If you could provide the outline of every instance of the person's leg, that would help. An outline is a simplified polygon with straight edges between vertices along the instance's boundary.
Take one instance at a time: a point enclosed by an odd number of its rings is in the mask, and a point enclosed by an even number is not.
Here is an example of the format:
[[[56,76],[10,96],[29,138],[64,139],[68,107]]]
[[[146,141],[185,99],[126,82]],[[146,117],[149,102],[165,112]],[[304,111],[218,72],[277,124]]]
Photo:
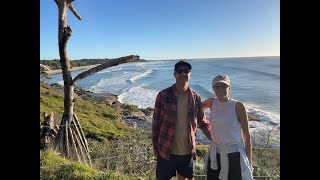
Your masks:
[[[241,172],[240,157],[240,152],[236,152],[234,153],[229,153],[228,155],[229,161],[229,165],[228,180],[241,180],[242,178]]]
[[[210,166],[211,159],[210,158],[212,157],[209,157],[209,160],[207,166],[207,180],[219,180],[219,175],[221,168],[220,154],[218,152],[216,158],[218,165],[218,169],[216,170],[211,169]]]
[[[191,155],[191,154],[189,155],[174,155],[175,161],[175,165],[177,172],[177,179],[180,180],[185,180],[187,178],[189,180],[193,180],[194,178],[193,163],[193,159]]]
[[[169,160],[166,160],[160,157],[160,156],[157,158],[156,173],[156,180],[168,180],[172,178],[175,174],[176,169],[174,167],[174,162],[172,157],[171,155]]]

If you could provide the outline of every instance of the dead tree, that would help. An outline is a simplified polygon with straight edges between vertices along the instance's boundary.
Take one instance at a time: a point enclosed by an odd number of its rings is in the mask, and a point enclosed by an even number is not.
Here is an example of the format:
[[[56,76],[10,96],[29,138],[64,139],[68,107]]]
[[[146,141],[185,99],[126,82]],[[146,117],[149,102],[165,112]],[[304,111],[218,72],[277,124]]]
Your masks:
[[[53,113],[52,113],[49,115],[48,116],[45,112],[44,114],[44,122],[42,126],[40,122],[40,149],[45,149],[50,145],[52,144],[56,136],[58,131],[57,127],[54,126],[54,120]]]
[[[72,4],[73,0],[55,0],[56,5],[57,4],[59,13],[58,30],[58,40],[60,60],[61,67],[63,76],[64,86],[64,113],[61,122],[59,131],[55,140],[55,150],[67,158],[76,160],[81,161],[90,166],[91,166],[91,162],[89,152],[88,145],[78,119],[73,110],[75,101],[74,96],[74,88],[78,81],[86,77],[104,69],[109,67],[118,65],[121,63],[132,62],[138,60],[137,56],[133,56],[133,55],[116,59],[110,60],[105,63],[98,66],[80,74],[73,79],[72,80],[70,69],[70,61],[67,55],[67,51],[66,47],[68,41],[71,36],[72,32],[71,28],[67,24],[66,18],[67,16],[67,9],[68,7],[79,20],[83,19],[76,11]]]

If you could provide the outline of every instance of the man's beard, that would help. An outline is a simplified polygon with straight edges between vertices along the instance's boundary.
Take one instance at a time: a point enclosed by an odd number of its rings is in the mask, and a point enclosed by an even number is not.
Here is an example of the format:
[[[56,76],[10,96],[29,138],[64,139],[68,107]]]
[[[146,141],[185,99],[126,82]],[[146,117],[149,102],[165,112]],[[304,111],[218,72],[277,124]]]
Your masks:
[[[187,76],[186,78],[182,78],[183,80],[183,81],[180,79],[179,85],[183,87],[187,85],[188,85],[189,79]]]

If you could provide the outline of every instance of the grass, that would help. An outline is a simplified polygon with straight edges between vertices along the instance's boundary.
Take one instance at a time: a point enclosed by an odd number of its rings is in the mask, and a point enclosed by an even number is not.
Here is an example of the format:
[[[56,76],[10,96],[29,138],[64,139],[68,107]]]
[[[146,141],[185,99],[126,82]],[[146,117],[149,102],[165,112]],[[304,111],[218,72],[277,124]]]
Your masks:
[[[92,168],[87,166],[82,163],[70,161],[60,156],[52,150],[50,149],[44,151],[40,151],[40,164],[43,168],[40,168],[40,180],[49,180],[72,179],[82,180],[93,179],[97,180],[114,179],[121,179],[126,180],[132,179],[124,175],[119,172],[113,171],[105,171],[103,172]]]
[[[97,104],[85,101],[81,99],[77,99],[74,108],[74,112],[77,116],[79,120],[85,135],[88,138],[97,140],[101,142],[113,139],[117,139],[133,135],[133,130],[125,125],[121,120],[121,115],[116,111],[110,107],[102,104]],[[48,113],[53,112],[55,121],[56,124],[60,124],[63,112],[63,95],[50,86],[42,83],[40,85],[40,122],[44,121],[43,113],[45,112]]]

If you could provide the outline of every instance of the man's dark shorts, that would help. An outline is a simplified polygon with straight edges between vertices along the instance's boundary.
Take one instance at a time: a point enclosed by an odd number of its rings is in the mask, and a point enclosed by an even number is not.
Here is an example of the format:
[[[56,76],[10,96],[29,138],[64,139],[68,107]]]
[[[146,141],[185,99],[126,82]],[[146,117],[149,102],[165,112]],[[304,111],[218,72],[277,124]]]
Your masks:
[[[228,155],[229,163],[228,180],[240,180],[242,179],[241,172],[240,157],[240,153],[238,152],[234,152],[236,153],[229,153]],[[219,175],[221,168],[221,164],[220,155],[218,152],[216,158],[217,159],[218,167],[217,171],[210,168],[211,156],[209,159],[207,169],[207,180],[219,180]]]
[[[171,179],[174,176],[176,176],[176,171],[181,175],[186,178],[190,178],[194,177],[193,164],[193,159],[191,154],[189,155],[176,155],[170,154],[170,156],[169,160],[166,160],[160,157],[160,155],[157,159],[156,176],[156,180],[167,180]]]

